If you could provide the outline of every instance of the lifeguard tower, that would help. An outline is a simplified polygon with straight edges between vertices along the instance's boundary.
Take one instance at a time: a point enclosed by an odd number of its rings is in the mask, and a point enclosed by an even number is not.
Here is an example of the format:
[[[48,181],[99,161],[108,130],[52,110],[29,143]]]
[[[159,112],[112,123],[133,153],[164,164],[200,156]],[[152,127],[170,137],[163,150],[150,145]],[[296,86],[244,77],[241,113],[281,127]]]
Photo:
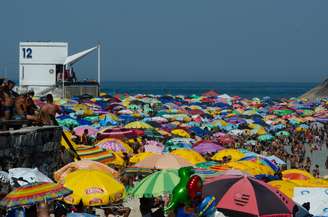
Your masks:
[[[50,92],[55,95],[69,98],[69,97],[82,95],[86,94],[94,96],[98,96],[99,92],[100,76],[100,44],[94,47],[72,55],[68,55],[68,43],[64,42],[20,42],[19,47],[19,80],[20,90],[33,90],[37,96],[41,96]],[[87,55],[96,50],[98,50],[98,61],[97,80],[89,81],[77,81],[75,72],[72,69],[72,65],[80,60]]]

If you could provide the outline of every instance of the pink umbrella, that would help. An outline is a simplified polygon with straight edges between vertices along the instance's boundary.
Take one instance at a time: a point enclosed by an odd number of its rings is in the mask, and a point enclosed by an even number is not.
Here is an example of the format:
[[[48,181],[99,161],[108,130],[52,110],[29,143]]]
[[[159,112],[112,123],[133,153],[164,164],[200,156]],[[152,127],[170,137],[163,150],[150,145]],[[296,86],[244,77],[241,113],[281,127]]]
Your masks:
[[[193,145],[193,149],[198,152],[202,154],[216,152],[225,148],[222,146],[210,141],[207,141],[203,140]]]
[[[122,141],[114,139],[105,139],[101,141],[96,145],[106,150],[111,150],[115,152],[128,152],[128,151],[122,142]]]
[[[91,136],[95,136],[97,134],[98,130],[90,126],[84,125],[83,126],[79,126],[74,128],[74,133],[75,131],[76,135],[81,136],[83,135],[85,129],[89,130],[88,131],[88,135]]]
[[[192,164],[183,158],[172,154],[158,154],[148,157],[134,165],[134,167],[139,168],[162,169],[178,169],[182,167],[193,166]]]
[[[152,141],[147,141],[145,146],[144,147],[146,152],[161,153],[162,153],[164,149],[164,145],[161,143],[156,141],[150,140]]]

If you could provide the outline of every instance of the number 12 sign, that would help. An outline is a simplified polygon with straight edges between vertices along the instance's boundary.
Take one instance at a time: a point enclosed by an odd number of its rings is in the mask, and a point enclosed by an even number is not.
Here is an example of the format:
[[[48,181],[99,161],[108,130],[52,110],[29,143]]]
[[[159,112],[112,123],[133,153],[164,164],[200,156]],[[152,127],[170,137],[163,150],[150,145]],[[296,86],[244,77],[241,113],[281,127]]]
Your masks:
[[[32,57],[32,49],[30,48],[22,48],[23,59],[24,58],[31,59]]]

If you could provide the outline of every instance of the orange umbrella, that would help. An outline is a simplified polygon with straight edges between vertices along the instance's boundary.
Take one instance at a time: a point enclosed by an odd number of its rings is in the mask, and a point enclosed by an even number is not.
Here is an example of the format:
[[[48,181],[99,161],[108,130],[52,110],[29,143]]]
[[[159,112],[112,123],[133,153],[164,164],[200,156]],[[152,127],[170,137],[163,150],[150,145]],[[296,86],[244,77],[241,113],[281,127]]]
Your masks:
[[[60,169],[55,172],[54,173],[54,178],[57,182],[61,181],[70,173],[80,169],[87,169],[101,171],[107,174],[110,174],[117,178],[119,175],[119,173],[115,170],[102,163],[90,160],[80,160],[82,161],[73,162],[66,165]]]

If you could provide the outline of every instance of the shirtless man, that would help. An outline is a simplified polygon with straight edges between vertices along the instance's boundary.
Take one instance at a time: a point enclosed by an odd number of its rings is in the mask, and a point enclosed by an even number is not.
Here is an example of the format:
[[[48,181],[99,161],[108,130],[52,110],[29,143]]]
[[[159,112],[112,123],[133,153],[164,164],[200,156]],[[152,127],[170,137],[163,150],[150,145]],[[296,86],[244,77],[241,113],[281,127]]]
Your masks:
[[[7,83],[4,83],[2,87],[1,95],[2,101],[1,106],[2,104],[3,113],[5,121],[6,120],[10,120],[13,114],[13,110],[15,101],[15,97],[11,94],[9,87]]]
[[[22,94],[24,95],[21,95],[17,97],[16,96],[15,105],[16,114],[15,119],[22,120],[22,119],[26,119],[27,112],[27,108],[26,101],[27,97],[26,94]]]
[[[52,120],[52,124],[55,124],[56,122],[55,117],[58,112],[60,115],[61,111],[58,105],[53,104],[53,98],[52,94],[48,94],[46,97],[47,103],[41,107],[41,112],[43,112],[48,115],[51,119]]]

